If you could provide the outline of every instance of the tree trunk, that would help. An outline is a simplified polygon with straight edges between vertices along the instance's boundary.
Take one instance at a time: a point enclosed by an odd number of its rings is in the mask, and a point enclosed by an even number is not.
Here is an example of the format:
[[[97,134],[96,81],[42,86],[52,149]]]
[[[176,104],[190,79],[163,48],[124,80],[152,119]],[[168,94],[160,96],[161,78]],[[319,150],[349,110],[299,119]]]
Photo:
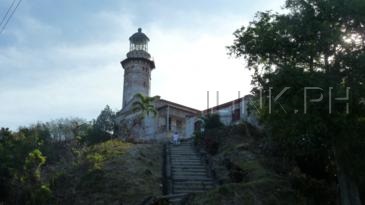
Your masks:
[[[359,191],[357,185],[353,180],[353,179],[346,174],[343,169],[338,160],[335,150],[334,149],[334,154],[336,165],[337,173],[337,177],[340,191],[341,205],[362,205],[361,203]]]

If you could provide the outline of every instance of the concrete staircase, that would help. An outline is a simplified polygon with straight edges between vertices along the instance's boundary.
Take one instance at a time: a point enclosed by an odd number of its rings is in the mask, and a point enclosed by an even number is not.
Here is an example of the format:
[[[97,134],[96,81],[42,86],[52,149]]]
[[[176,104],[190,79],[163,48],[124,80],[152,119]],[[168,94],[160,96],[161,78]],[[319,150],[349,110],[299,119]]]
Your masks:
[[[173,204],[180,204],[185,197],[190,193],[203,192],[214,187],[214,180],[209,174],[206,164],[202,161],[200,157],[193,148],[192,141],[182,142],[182,143],[178,145],[169,144],[166,148],[166,167],[167,177],[169,178],[168,189],[168,194],[173,197],[169,197],[169,201]]]

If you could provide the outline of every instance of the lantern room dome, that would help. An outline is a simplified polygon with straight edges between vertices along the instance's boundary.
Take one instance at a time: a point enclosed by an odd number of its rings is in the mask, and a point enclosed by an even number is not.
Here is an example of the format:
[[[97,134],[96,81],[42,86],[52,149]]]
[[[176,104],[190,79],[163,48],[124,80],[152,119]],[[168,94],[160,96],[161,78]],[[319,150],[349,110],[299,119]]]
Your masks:
[[[133,34],[129,39],[130,41],[130,51],[143,51],[148,52],[148,46],[149,38],[143,33],[141,28],[138,28],[138,32]]]
[[[138,44],[144,44],[148,42],[149,42],[149,38],[143,33],[141,28],[138,28],[138,32],[134,33],[129,39],[131,43]]]

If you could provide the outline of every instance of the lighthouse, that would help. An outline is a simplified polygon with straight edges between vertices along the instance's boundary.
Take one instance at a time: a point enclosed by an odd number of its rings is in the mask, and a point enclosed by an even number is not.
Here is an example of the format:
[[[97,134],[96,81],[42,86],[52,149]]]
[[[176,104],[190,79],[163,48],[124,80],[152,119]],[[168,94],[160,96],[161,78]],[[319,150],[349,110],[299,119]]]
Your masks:
[[[151,71],[155,68],[155,64],[148,52],[148,45],[149,39],[146,34],[143,33],[141,28],[138,28],[138,31],[132,35],[129,39],[130,43],[130,48],[126,58],[121,63],[124,70],[123,98],[123,104],[122,102],[123,109],[131,100],[135,94],[140,93],[146,96],[150,96],[151,76]]]

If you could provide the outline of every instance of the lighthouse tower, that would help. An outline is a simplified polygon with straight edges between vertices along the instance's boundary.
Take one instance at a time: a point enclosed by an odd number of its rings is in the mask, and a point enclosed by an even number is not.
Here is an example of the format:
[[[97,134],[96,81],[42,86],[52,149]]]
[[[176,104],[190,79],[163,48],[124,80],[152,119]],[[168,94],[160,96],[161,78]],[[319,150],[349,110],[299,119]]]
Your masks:
[[[151,75],[151,71],[155,68],[155,64],[153,60],[151,60],[151,56],[148,52],[148,46],[149,38],[143,33],[141,28],[139,28],[138,31],[129,38],[130,42],[130,49],[127,54],[127,58],[120,62],[124,70],[123,103],[123,108],[125,107],[135,94],[140,93],[146,96],[150,96]]]

